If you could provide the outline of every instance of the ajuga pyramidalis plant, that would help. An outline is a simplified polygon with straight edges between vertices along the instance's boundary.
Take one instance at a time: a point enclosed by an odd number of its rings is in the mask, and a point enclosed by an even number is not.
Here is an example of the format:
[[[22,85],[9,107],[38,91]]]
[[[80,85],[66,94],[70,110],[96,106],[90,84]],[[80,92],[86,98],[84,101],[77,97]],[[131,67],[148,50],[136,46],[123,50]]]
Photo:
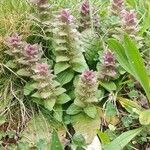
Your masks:
[[[46,107],[53,109],[53,105],[54,107],[55,103],[58,103],[59,105],[59,101],[62,97],[66,100],[65,101],[67,100],[65,99],[70,100],[69,96],[68,96],[63,92],[67,91],[63,88],[59,86],[61,85],[55,80],[55,76],[53,75],[51,70],[49,70],[49,66],[45,63],[37,63],[34,69],[34,75],[32,77],[34,80],[36,85],[36,89],[38,89],[38,90],[33,96],[34,98],[34,96],[40,99],[42,99]],[[51,106],[47,106],[48,102]],[[63,103],[64,102],[60,103],[63,104]]]
[[[99,24],[99,17],[95,10],[91,7],[90,9],[90,7],[89,0],[84,0],[81,6],[80,11],[80,16],[81,14],[80,21],[80,25],[79,29],[81,33],[83,31],[87,29],[88,29],[92,26],[91,23],[91,22],[93,23],[93,27],[97,30],[98,29],[100,25]],[[89,11],[92,11],[92,18],[91,18],[90,14],[91,12]],[[90,20],[92,19],[92,21]]]
[[[40,37],[40,40],[42,37],[42,39],[44,38],[46,40],[50,39],[52,35],[52,23],[51,25],[52,21],[52,17],[53,19],[52,14],[51,6],[48,1],[49,0],[31,0],[31,4],[33,4],[33,7],[34,5],[37,11],[33,14],[32,15],[30,18],[33,20],[33,24],[32,28],[33,28],[32,30],[37,33],[37,31]]]
[[[99,79],[104,80],[108,80],[112,78],[115,78],[117,74],[116,65],[116,60],[114,54],[111,50],[105,50],[103,53],[102,63],[99,70],[98,77]]]
[[[16,66],[17,65],[18,72],[16,72],[20,75],[24,76],[28,76],[32,75],[33,72],[32,67],[39,61],[41,56],[40,51],[41,48],[40,47],[38,44],[33,44],[33,45],[22,41],[21,36],[20,36],[16,33],[14,33],[7,37],[5,41],[5,45],[9,47],[9,49],[5,52],[8,54],[12,56],[12,64],[13,62]]]
[[[65,102],[70,100],[70,97],[66,94],[63,92],[67,91],[63,88],[61,88],[59,83],[55,80],[55,76],[53,75],[51,70],[49,70],[49,66],[45,63],[41,63],[42,61],[41,56],[42,56],[40,48],[42,47],[37,44],[33,44],[33,45],[22,41],[20,36],[16,33],[13,34],[7,38],[5,43],[9,48],[8,50],[8,54],[11,54],[13,62],[17,65],[17,69],[19,68],[18,72],[17,70],[18,75],[25,76],[29,76],[33,81],[32,88],[35,88],[33,89],[38,91],[33,94],[32,93],[32,97],[40,99],[40,103],[42,104],[51,111],[56,103],[61,104],[65,103]]]
[[[80,33],[77,30],[77,25],[75,24],[75,20],[73,16],[71,15],[69,10],[67,9],[62,9],[55,17],[55,19],[53,24],[54,28],[53,30],[54,36],[54,43],[55,49],[56,63],[54,67],[54,70],[55,74],[58,74],[64,71],[67,71],[67,69],[70,69],[76,72],[80,72],[84,71],[87,67],[87,65],[83,55],[83,51],[84,51],[82,46],[81,37]]]
[[[74,101],[74,104],[80,107],[84,108],[90,104],[97,102],[98,102],[98,100],[96,96],[97,88],[98,90],[97,77],[96,72],[95,72],[91,70],[85,70],[80,76],[76,86],[75,87],[75,97],[76,97]]]

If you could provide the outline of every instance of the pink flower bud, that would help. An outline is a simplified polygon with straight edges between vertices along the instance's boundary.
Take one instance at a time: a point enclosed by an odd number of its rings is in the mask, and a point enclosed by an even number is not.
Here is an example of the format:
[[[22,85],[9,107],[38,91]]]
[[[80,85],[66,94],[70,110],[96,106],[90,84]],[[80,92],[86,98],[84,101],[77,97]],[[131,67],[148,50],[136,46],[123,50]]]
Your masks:
[[[44,63],[41,64],[39,63],[36,64],[35,73],[36,73],[42,76],[48,76],[49,74],[49,69],[48,65]]]
[[[38,44],[30,45],[32,44],[26,44],[24,48],[25,54],[27,57],[34,58],[37,56],[39,49]]]
[[[89,2],[90,1],[86,0],[82,3],[81,10],[81,14],[85,15],[89,14],[90,9],[89,6]]]
[[[18,48],[21,44],[22,43],[21,40],[21,36],[20,36],[16,33],[12,33],[11,36],[7,37],[5,41],[5,44],[9,47],[14,48]]]
[[[73,17],[70,13],[69,10],[65,9],[63,9],[60,14],[60,19],[61,17],[62,22],[67,23],[71,23],[73,21]]]
[[[128,32],[135,31],[137,31],[136,26],[137,22],[136,13],[132,10],[126,11],[128,10],[123,10],[121,15],[122,19],[122,25],[124,29]]]
[[[81,78],[82,81],[87,83],[88,84],[95,84],[96,82],[96,77],[95,72],[94,72],[91,70],[86,70],[82,73]]]
[[[103,55],[103,61],[105,62],[103,62],[105,66],[115,66],[115,58],[114,53],[111,52],[111,50],[106,50]]]

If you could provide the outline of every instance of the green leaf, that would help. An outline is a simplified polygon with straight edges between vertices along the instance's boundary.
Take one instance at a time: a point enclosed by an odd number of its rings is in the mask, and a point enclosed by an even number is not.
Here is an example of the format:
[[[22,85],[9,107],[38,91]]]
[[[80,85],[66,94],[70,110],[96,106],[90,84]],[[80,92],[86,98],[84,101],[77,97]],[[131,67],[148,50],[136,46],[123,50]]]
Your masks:
[[[97,133],[97,129],[99,129],[101,123],[99,114],[100,112],[99,113],[99,108],[97,108],[97,112],[98,111],[96,116],[93,120],[93,118],[91,118],[84,113],[82,113],[72,116],[73,127],[74,127],[76,134],[79,134],[83,135],[84,139],[85,137],[86,143],[87,144],[91,144],[91,143],[96,135]]]
[[[57,56],[56,59],[56,63],[61,62],[69,61],[71,59],[67,57],[69,56]]]
[[[44,102],[44,104],[45,108],[46,108],[50,111],[52,111],[56,101],[55,99],[52,99],[48,100],[43,100]]]
[[[17,67],[17,64],[12,61],[14,60],[9,60],[6,64],[6,66],[13,69]]]
[[[17,71],[17,73],[18,75],[23,76],[31,76],[31,73],[24,68]]]
[[[104,150],[122,150],[131,140],[141,132],[143,128],[136,128],[138,129],[131,130],[123,133],[114,140],[108,144],[104,146]]]
[[[30,147],[30,148],[28,147],[28,149],[26,150],[28,150],[34,145],[40,141],[42,139],[46,142],[45,149],[50,149],[50,142],[51,132],[52,128],[49,122],[45,118],[43,115],[44,114],[39,113],[37,116],[37,114],[32,117],[30,121],[26,124],[26,126],[21,134],[22,136],[22,137],[19,142],[19,143],[22,142],[22,145],[18,146],[20,147],[24,146],[25,143],[28,143],[28,146],[31,146]],[[22,150],[21,147],[19,150],[21,149]]]
[[[116,56],[118,61],[123,68],[128,72],[133,75],[131,69],[126,55],[125,52],[124,48],[117,40],[113,39],[109,39],[107,42],[111,50],[113,50]]]
[[[66,63],[60,62],[62,63],[56,63],[56,65],[54,67],[54,73],[57,74],[58,74],[63,71],[70,67],[71,66],[67,63]]]
[[[49,150],[63,150],[62,144],[60,142],[57,132],[54,130],[52,134],[51,145],[51,149]]]
[[[58,81],[62,84],[60,85],[64,85],[68,83],[72,80],[74,76],[74,72],[71,70],[66,70],[62,72],[57,75],[57,77]]]
[[[66,89],[62,88],[63,87],[58,87],[54,92],[54,94],[58,96],[64,93],[65,91],[66,93]]]
[[[107,90],[110,92],[113,91],[115,91],[117,88],[115,83],[111,81],[107,82],[102,81],[104,82],[99,82],[101,86],[102,86]]]
[[[58,98],[56,102],[58,104],[64,104],[71,100],[71,99],[66,93],[62,93],[64,94],[61,94]]]
[[[88,67],[85,60],[83,56],[81,57],[80,55],[79,57],[74,59],[72,63],[72,67],[74,71],[81,73],[87,69],[88,69]],[[82,54],[81,53],[81,55],[82,55]]]
[[[108,117],[112,117],[117,115],[117,111],[116,108],[112,102],[108,102],[106,105],[106,116]]]
[[[139,106],[137,102],[136,104],[136,102],[129,99],[128,99],[121,97],[117,97],[117,99],[123,108],[124,107],[129,113],[133,113],[134,112],[139,114],[140,113],[142,109],[140,105]]]
[[[71,104],[67,110],[66,113],[70,115],[74,115],[77,114],[82,111],[82,108],[79,107],[74,104]]]
[[[97,133],[103,145],[106,144],[108,144],[110,141],[109,135],[105,132],[100,132],[102,131],[98,130]]]
[[[26,96],[30,94],[35,88],[33,87],[31,83],[27,82],[25,86],[24,87],[24,95],[26,95]]]
[[[90,105],[86,107],[85,106],[84,111],[89,117],[94,118],[96,117],[97,111],[96,107],[94,105]]]
[[[54,108],[54,114],[53,115],[56,120],[60,122],[62,122],[62,118],[63,114],[62,106],[58,105],[57,104]]]
[[[146,111],[142,111],[139,116],[139,120],[142,125],[149,125],[150,123],[150,110],[144,110]]]
[[[126,55],[127,57],[130,65],[130,69],[131,67],[133,74],[134,72],[134,77],[138,80],[144,89],[149,100],[150,102],[150,89],[149,78],[148,73],[144,65],[144,62],[139,51],[138,50],[135,42],[131,40],[129,36],[127,35],[124,36],[125,48]]]

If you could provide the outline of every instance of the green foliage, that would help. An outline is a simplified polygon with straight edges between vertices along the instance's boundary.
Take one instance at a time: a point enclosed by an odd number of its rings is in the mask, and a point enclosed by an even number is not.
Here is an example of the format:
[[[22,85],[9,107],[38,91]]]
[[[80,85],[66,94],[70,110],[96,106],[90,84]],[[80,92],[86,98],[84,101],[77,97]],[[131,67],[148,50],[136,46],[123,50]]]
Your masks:
[[[109,149],[121,150],[136,136],[141,132],[143,128],[139,128],[137,129],[131,130],[123,133],[114,140],[108,144],[104,146],[104,150],[111,150]]]
[[[52,134],[51,144],[51,148],[49,149],[53,150],[57,150],[55,149],[59,150],[63,150],[63,148],[59,140],[57,132],[54,130]]]
[[[148,73],[144,65],[144,62],[138,50],[135,42],[128,37],[130,36],[125,35],[124,38],[124,48],[117,40],[111,39],[108,42],[108,43],[111,49],[116,53],[117,57],[117,58],[119,62],[125,70],[131,74],[140,82],[143,87],[148,98],[149,100],[150,98],[150,89],[149,78]]]
[[[146,0],[129,0],[121,1],[118,8],[117,1],[101,0],[89,0],[89,4],[81,0],[33,0],[27,2],[26,0],[1,0],[0,3],[0,102],[0,149],[28,150],[32,149],[39,150],[61,150],[66,149],[81,150],[85,150],[93,146],[94,150],[98,143],[94,140],[97,134],[103,147],[105,150],[138,149],[146,149],[150,141],[149,137],[150,111],[149,107],[150,93],[149,63],[150,31],[150,2]],[[130,10],[122,14],[121,10]],[[135,10],[136,16],[131,10]]]

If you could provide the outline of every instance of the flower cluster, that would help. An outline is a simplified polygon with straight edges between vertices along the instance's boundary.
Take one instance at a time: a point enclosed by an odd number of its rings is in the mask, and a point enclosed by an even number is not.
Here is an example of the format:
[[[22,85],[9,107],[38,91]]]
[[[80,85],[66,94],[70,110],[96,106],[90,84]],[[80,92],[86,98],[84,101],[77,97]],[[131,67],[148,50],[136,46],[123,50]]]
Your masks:
[[[138,28],[137,30],[137,20],[136,13],[132,10],[126,11],[128,10],[123,10],[121,14],[122,22],[121,20],[122,24],[122,28],[127,32],[130,33],[135,32],[133,33],[137,32]]]
[[[114,54],[110,51],[112,50],[106,50],[105,52],[104,50],[103,56],[103,60],[101,68],[99,74],[99,78],[101,79],[110,80],[108,79],[112,78],[116,77],[117,73],[116,72],[116,60]]]
[[[85,70],[80,77],[75,89],[75,94],[76,98],[74,102],[75,104],[76,105],[83,108],[87,106],[88,104],[93,103],[98,101],[96,97],[96,94],[98,87],[96,73],[91,70]]]
[[[73,17],[70,13],[69,10],[65,9],[63,9],[60,14],[60,18],[62,22],[67,23],[72,23],[73,21]]]
[[[90,16],[90,7],[89,2],[88,0],[84,0],[84,1],[81,6],[80,11],[81,16],[80,23],[81,23],[80,27],[80,31],[83,31],[91,27],[91,19],[92,19],[93,25],[95,29],[98,29],[99,25],[99,17],[95,10],[92,10],[92,18]]]
[[[7,37],[5,41],[5,45],[6,45],[10,48],[12,48],[12,53],[14,49],[20,48],[20,47],[22,44],[22,40],[21,36],[20,36],[16,33],[12,33],[11,35]]]
[[[6,38],[5,44],[9,47],[8,52],[9,50],[8,55],[10,52],[11,56],[14,56],[13,60],[14,60],[17,65],[18,63],[20,68],[19,70],[24,70],[23,74],[20,75],[25,76],[30,76],[34,81],[34,85],[36,85],[35,90],[36,88],[37,92],[33,94],[33,97],[37,97],[41,99],[42,100],[49,100],[53,102],[53,108],[58,99],[65,95],[65,98],[66,96],[67,100],[70,100],[69,96],[68,96],[63,92],[67,91],[63,88],[61,88],[59,83],[55,80],[55,76],[53,75],[51,70],[49,70],[49,67],[47,63],[40,63],[42,62],[40,50],[41,47],[37,44],[30,44],[22,41],[21,37],[16,33],[15,33],[10,36]],[[46,105],[45,102],[43,102],[43,105]],[[18,73],[20,71],[17,71],[17,72]]]
[[[38,44],[30,45],[32,44],[27,43],[22,40],[21,36],[20,36],[16,33],[14,33],[12,34],[6,38],[5,43],[5,45],[9,47],[9,48],[7,52],[9,54],[14,57],[14,60],[13,60],[17,65],[17,63],[23,65],[25,65],[21,67],[30,68],[29,66],[34,65],[35,65],[36,62],[40,59],[39,50],[40,49]],[[29,70],[31,71],[31,69],[26,69]]]
[[[122,10],[124,9],[124,0],[112,0],[111,8],[112,7],[111,9],[113,14],[116,15],[120,15]]]

